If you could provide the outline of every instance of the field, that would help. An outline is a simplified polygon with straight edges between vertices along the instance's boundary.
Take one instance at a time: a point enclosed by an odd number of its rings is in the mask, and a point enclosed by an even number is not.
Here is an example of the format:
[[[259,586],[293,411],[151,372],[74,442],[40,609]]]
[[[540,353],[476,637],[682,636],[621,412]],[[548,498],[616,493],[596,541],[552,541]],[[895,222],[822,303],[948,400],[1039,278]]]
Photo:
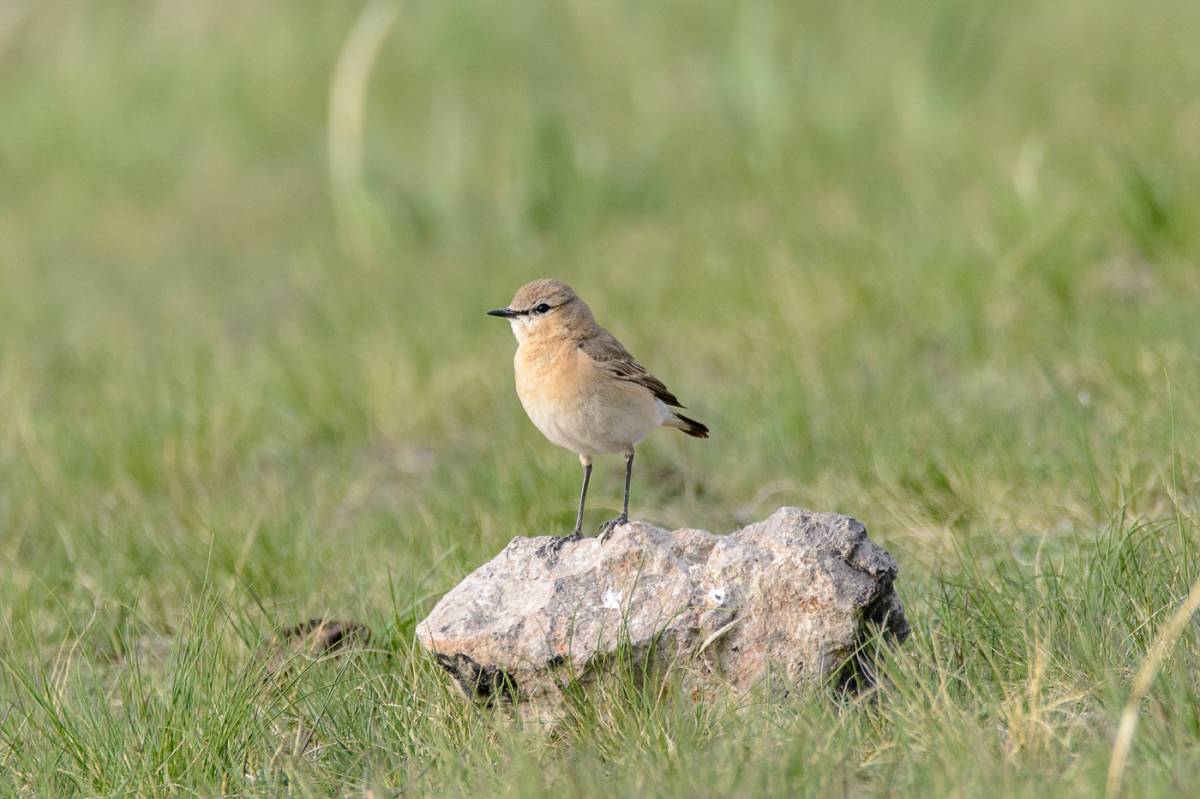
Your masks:
[[[29,796],[983,796],[1183,796],[1200,794],[1200,624],[1176,612],[1200,575],[1200,7],[1192,0],[979,3],[927,2],[404,3],[258,2],[18,2],[0,5],[0,795]],[[574,456],[545,442],[524,416],[513,389],[508,325],[483,315],[539,275],[570,281],[609,327],[714,430],[706,443],[663,430],[639,448],[632,515],[660,524],[730,531],[789,503],[852,514],[895,556],[914,636],[883,663],[884,687],[852,701],[820,689],[788,705],[736,700],[699,706],[671,693],[616,684],[550,736],[518,728],[463,705],[414,642],[414,627],[440,595],[515,536],[568,530],[580,475]],[[369,648],[267,680],[258,650],[282,627],[314,616],[358,620],[372,631]],[[587,521],[593,528],[619,508],[621,462],[599,459]],[[1136,722],[1127,756],[1112,757],[1125,709]]]

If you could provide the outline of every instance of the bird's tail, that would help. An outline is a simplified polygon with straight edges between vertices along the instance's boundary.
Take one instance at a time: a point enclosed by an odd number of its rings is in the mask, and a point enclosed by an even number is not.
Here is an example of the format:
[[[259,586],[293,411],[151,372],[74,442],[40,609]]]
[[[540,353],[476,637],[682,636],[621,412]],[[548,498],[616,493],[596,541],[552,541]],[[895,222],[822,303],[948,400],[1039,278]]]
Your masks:
[[[667,426],[679,429],[686,434],[693,437],[705,439],[709,437],[709,430],[707,426],[701,422],[690,418],[678,413],[674,413],[663,423]]]

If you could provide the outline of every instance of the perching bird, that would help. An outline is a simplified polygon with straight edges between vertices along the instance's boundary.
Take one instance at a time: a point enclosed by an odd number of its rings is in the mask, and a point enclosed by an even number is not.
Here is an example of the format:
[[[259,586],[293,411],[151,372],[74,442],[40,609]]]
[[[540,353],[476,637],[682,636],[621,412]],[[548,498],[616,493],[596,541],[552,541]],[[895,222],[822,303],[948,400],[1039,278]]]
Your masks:
[[[569,286],[552,279],[538,279],[521,287],[507,308],[492,310],[487,314],[508,319],[519,345],[514,360],[517,393],[530,420],[551,441],[578,454],[584,470],[574,532],[555,543],[580,537],[593,455],[623,452],[626,466],[622,514],[599,528],[602,541],[628,519],[629,495],[635,445],[657,426],[670,426],[696,438],[707,438],[710,432],[704,424],[670,409],[684,407],[664,384],[634,359],[618,340],[596,322],[590,309]]]

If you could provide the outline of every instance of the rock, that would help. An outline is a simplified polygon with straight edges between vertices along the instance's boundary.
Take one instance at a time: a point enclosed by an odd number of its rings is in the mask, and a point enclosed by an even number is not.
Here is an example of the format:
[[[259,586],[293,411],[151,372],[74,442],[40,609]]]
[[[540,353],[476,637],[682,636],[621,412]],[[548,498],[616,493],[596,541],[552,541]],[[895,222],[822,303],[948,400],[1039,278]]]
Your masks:
[[[769,670],[776,691],[831,679],[851,689],[871,682],[869,649],[877,639],[903,640],[910,630],[893,586],[898,567],[888,553],[867,538],[864,526],[850,517],[787,507],[726,537],[691,528],[669,532],[638,521],[619,527],[604,544],[595,537],[565,543],[557,552],[547,546],[551,537],[518,538],[447,593],[417,629],[418,639],[469,697],[489,707],[513,705],[521,717],[549,720],[559,716],[565,689],[591,684],[618,661],[613,655],[623,651],[656,668],[676,671],[693,696],[725,686],[741,693],[762,683]]]
[[[342,650],[353,644],[366,644],[370,638],[369,629],[364,625],[353,621],[318,619],[315,618],[281,630],[280,636],[285,642],[299,643],[301,648],[310,656],[322,655]]]
[[[365,625],[351,621],[314,618],[280,630],[277,637],[262,652],[268,659],[266,674],[268,678],[284,677],[290,678],[290,666],[301,660],[309,660],[343,653],[357,647],[365,646],[370,641],[370,631]]]

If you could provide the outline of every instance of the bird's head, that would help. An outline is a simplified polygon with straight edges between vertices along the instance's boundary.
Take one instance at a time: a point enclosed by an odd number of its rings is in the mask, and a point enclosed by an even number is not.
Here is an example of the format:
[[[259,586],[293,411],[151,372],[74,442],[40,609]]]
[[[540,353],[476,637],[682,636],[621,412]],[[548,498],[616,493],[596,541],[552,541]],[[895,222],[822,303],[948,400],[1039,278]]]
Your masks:
[[[490,315],[508,319],[518,343],[530,339],[544,339],[567,334],[580,323],[592,320],[591,312],[570,286],[554,279],[539,279],[526,284],[519,289],[507,307],[488,311]]]

